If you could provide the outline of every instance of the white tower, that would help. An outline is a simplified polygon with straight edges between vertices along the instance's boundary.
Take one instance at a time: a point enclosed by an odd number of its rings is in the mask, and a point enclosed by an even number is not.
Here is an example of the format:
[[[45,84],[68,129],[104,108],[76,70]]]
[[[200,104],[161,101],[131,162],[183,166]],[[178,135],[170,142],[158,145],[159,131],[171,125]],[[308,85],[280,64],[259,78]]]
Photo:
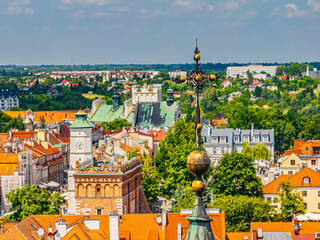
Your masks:
[[[91,134],[92,130],[92,126],[87,119],[87,115],[84,111],[80,111],[74,115],[76,115],[76,119],[73,124],[69,127],[70,131],[70,161],[68,173],[68,214],[76,214],[75,186],[74,175],[76,171],[76,161],[82,162],[93,159],[92,144],[92,136]]]

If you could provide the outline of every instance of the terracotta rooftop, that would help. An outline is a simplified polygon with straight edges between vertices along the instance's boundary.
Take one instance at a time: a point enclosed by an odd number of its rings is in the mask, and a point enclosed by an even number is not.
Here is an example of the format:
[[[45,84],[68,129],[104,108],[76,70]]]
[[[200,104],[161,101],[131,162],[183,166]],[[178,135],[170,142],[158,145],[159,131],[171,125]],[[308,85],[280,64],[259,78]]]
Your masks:
[[[320,177],[319,173],[315,172],[315,171],[309,168],[304,168],[299,172],[293,175],[282,175],[280,176],[276,179],[268,184],[262,189],[263,193],[268,193],[272,194],[280,192],[279,191],[280,182],[288,179],[293,187],[320,187]],[[304,183],[304,178],[306,177],[310,178],[309,179],[309,183]]]
[[[0,153],[0,176],[3,175],[13,175],[15,169],[20,170],[20,165],[18,159],[18,154],[10,153]]]

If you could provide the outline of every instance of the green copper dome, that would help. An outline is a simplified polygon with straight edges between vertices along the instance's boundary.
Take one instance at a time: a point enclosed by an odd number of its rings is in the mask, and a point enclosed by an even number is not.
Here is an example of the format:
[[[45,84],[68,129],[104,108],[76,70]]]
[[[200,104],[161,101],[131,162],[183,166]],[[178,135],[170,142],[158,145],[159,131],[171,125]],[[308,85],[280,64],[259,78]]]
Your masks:
[[[76,118],[74,122],[71,126],[68,127],[70,128],[92,128],[92,124],[87,120],[87,114],[83,111],[81,110],[75,114]]]

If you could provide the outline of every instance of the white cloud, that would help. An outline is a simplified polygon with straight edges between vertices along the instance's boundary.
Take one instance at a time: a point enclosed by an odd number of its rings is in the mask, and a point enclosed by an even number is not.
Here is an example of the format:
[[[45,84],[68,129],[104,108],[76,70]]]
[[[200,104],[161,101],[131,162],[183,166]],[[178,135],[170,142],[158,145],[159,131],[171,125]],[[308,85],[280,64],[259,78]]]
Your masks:
[[[203,8],[205,4],[200,0],[175,0],[173,4],[173,6],[178,7],[184,8],[187,9],[201,9]]]
[[[32,15],[34,12],[34,10],[29,8],[25,8],[25,4],[26,5],[30,4],[30,0],[14,0],[16,1],[11,1],[7,8],[3,11],[0,13],[5,14],[15,14],[24,13],[30,15]]]
[[[225,2],[222,3],[221,1],[218,5],[220,5],[218,6],[226,10],[235,10],[239,8],[239,3],[235,1],[229,1]]]
[[[305,11],[299,9],[296,4],[291,4],[293,3],[285,5],[285,7],[287,10],[287,17],[291,18],[294,17],[299,17],[305,15]]]
[[[101,6],[106,4],[110,2],[110,0],[62,0],[62,3],[67,4],[75,4],[73,3],[88,5],[92,5]]]
[[[317,12],[320,11],[320,2],[319,2],[315,0],[308,0],[307,4],[310,8],[311,7],[312,10]]]

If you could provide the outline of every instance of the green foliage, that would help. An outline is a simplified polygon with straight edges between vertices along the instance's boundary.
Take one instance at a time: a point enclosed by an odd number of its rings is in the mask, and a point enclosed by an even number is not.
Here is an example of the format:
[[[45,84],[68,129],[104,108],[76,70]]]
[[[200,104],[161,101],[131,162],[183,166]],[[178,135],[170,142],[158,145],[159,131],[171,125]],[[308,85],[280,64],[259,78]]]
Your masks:
[[[263,196],[261,191],[262,187],[261,181],[255,174],[255,169],[253,165],[253,159],[249,156],[245,154],[235,153],[230,154],[225,154],[219,161],[218,165],[215,170],[212,174],[212,181],[209,186],[212,193],[217,196],[224,196],[233,195],[231,196],[241,195],[259,197]]]
[[[179,213],[181,212],[181,209],[190,209],[194,207],[195,201],[195,194],[194,194],[191,186],[189,185],[190,186],[182,187],[181,186],[177,188],[172,198],[171,205],[172,206],[170,211],[172,212]]]
[[[269,150],[265,145],[265,144],[261,142],[259,143],[255,146],[250,147],[250,144],[247,142],[243,142],[243,147],[242,154],[245,154],[252,158],[254,160],[269,160],[271,156],[271,154]]]
[[[149,156],[144,152],[141,157],[141,162],[143,163],[142,170],[142,183],[141,181],[142,188],[149,204],[150,204],[157,201],[158,200],[158,196],[161,194],[160,190],[160,186],[161,180],[158,173],[157,168],[154,166],[152,158]]]
[[[164,139],[160,141],[159,148],[156,156],[155,157],[155,163],[159,172],[160,176],[164,181],[163,185],[164,191],[167,195],[169,199],[177,187],[180,186],[190,185],[194,178],[188,170],[186,166],[187,162],[187,157],[192,151],[196,149],[196,134],[193,121],[187,121],[183,118],[179,118],[177,122],[167,133]]]
[[[275,213],[273,208],[266,202],[260,198],[244,196],[224,196],[216,199],[213,203],[209,204],[209,207],[214,208],[218,208],[225,211],[226,231],[229,232],[246,232],[250,231],[250,222],[264,222],[272,220]]]
[[[218,97],[216,91],[217,90],[212,87],[208,88],[207,88],[203,94],[203,97],[200,103],[200,105],[204,112],[210,112],[215,110],[216,108],[217,107],[213,104],[219,102]]]
[[[13,128],[21,130],[24,130],[25,128],[25,126],[22,119],[20,118],[12,118],[8,115],[6,114],[2,111],[0,111],[0,132],[4,133],[8,131],[9,129]]]
[[[137,150],[131,150],[133,151],[128,151],[126,154],[129,160],[135,157],[138,157],[138,153]]]
[[[287,219],[291,217],[292,213],[295,214],[304,214],[306,209],[304,203],[302,196],[301,197],[301,192],[294,190],[294,189],[290,184],[289,180],[285,180],[287,181],[282,181],[280,184],[280,190],[278,194],[280,198],[281,206],[280,208],[282,217]]]
[[[110,122],[105,122],[101,123],[101,125],[105,131],[106,130],[120,131],[124,128],[122,127],[127,127],[131,126],[126,119],[116,119]]]
[[[29,214],[38,215],[51,215],[58,214],[62,203],[62,197],[57,193],[49,195],[47,191],[43,189],[37,188],[35,185],[30,188],[29,184],[25,186],[15,190],[11,190],[6,196],[8,200],[12,203],[12,208],[11,206],[10,211],[15,212],[8,217],[12,221],[20,221],[27,217]]]

